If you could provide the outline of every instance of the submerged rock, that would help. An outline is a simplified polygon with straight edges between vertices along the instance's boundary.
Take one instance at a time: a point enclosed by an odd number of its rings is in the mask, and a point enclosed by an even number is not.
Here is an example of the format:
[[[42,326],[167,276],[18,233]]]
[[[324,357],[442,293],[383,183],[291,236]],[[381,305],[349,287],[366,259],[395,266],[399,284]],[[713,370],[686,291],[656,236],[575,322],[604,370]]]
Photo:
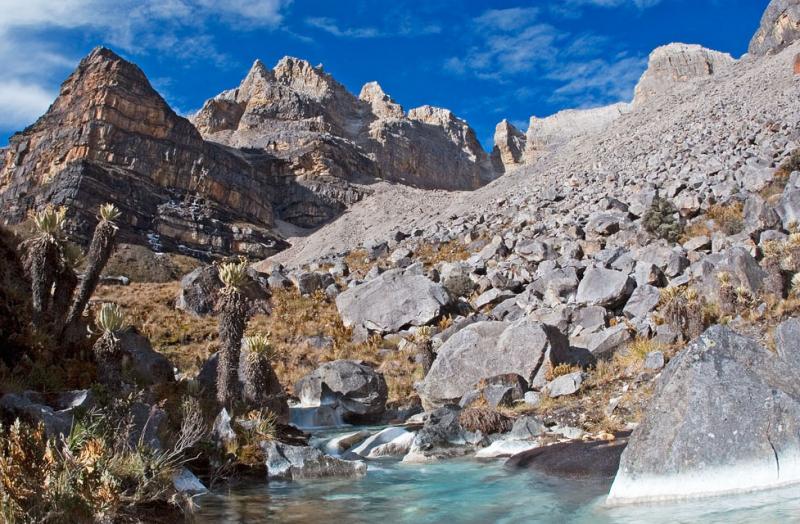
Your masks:
[[[273,441],[266,441],[261,443],[261,447],[266,456],[267,473],[269,478],[279,478],[291,480],[328,477],[354,477],[366,475],[367,465],[361,461],[349,461],[336,458],[325,454],[318,449],[306,446],[295,446]]]
[[[796,367],[753,341],[721,326],[713,326],[669,363],[658,380],[653,398],[640,425],[635,431],[625,452],[608,498],[609,504],[715,495],[774,487],[800,481],[800,382]]]

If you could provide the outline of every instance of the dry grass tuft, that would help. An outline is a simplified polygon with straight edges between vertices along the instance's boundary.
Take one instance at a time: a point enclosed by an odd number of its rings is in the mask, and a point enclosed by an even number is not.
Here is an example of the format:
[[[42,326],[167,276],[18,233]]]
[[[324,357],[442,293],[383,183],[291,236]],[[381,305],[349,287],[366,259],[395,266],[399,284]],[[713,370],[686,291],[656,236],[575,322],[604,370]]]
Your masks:
[[[416,259],[420,261],[427,267],[434,266],[439,263],[444,262],[453,262],[462,261],[467,259],[473,254],[469,251],[468,246],[459,240],[452,240],[444,243],[423,243],[416,248],[414,254]]]
[[[710,207],[706,214],[710,219],[714,221],[716,225],[720,230],[728,235],[732,235],[740,233],[744,227],[743,204],[740,202],[733,202],[726,204],[715,204]]]
[[[473,432],[480,431],[485,435],[510,431],[513,425],[513,419],[497,411],[490,408],[477,407],[475,408],[467,408],[460,413],[459,420],[462,427],[467,430]]]
[[[396,351],[381,352],[382,339],[376,336],[362,343],[352,343],[352,330],[344,326],[334,304],[322,293],[302,297],[295,288],[273,290],[271,315],[258,314],[249,320],[246,336],[269,332],[274,355],[273,365],[282,384],[288,389],[298,380],[325,362],[340,359],[364,360],[377,366],[385,375],[391,400],[406,401],[413,395],[413,382],[421,379],[419,366],[413,362],[413,356]],[[179,290],[179,283],[173,282],[168,284],[148,283],[133,284],[124,287],[114,286],[100,287],[96,299],[117,303],[125,309],[127,322],[149,338],[154,348],[168,357],[179,370],[190,375],[196,373],[204,361],[217,349],[218,323],[215,316],[197,318],[173,307]]]

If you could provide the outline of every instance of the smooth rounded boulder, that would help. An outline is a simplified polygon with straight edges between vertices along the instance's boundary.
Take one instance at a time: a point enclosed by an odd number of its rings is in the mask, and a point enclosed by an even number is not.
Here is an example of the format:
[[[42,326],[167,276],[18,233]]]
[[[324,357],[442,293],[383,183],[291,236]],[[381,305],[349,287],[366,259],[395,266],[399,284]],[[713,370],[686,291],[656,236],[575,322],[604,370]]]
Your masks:
[[[608,498],[610,505],[728,494],[776,487],[800,481],[800,376],[796,367],[771,351],[723,326],[713,326],[671,361],[661,373],[653,397],[641,423],[634,432],[624,453]]]
[[[301,407],[316,407],[326,405],[336,406],[345,422],[366,422],[376,420],[384,413],[388,390],[384,376],[362,362],[347,360],[338,360],[324,364],[308,375],[300,379],[294,386],[296,396],[300,399]]]

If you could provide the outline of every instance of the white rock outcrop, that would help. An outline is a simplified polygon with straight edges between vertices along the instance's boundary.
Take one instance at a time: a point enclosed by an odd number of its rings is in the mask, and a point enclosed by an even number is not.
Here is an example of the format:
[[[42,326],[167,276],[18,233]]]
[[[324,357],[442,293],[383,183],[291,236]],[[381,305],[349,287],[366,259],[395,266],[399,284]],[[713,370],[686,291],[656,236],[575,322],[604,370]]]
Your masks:
[[[735,61],[729,54],[707,49],[701,46],[678,43],[673,43],[655,49],[650,55],[647,69],[636,86],[633,105],[638,107],[654,97],[669,91],[677,85],[699,78],[707,78],[732,65]]]

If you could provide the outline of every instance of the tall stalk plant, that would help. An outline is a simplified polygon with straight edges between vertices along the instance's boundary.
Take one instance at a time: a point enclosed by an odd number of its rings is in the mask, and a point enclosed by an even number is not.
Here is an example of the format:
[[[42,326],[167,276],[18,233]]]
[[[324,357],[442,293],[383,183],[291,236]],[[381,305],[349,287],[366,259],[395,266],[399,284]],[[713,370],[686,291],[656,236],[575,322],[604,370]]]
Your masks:
[[[66,321],[66,327],[74,326],[78,323],[91,296],[94,292],[99,281],[101,273],[107,262],[112,252],[116,235],[118,228],[115,223],[120,218],[121,214],[118,208],[112,204],[105,204],[100,207],[100,220],[95,229],[87,255],[87,266],[76,295],[68,314]]]
[[[239,396],[238,370],[242,341],[246,325],[247,305],[246,299],[242,292],[242,287],[247,279],[247,263],[243,261],[238,263],[224,263],[220,265],[219,276],[224,285],[220,300],[220,310],[219,333],[220,346],[217,373],[217,399],[220,405],[231,410]]]
[[[57,276],[60,259],[60,245],[66,214],[66,208],[47,206],[44,210],[31,215],[38,233],[31,241],[28,248],[28,260],[32,291],[32,304],[34,315],[34,322],[41,326],[50,315],[52,295],[52,289]]]
[[[102,305],[96,318],[96,323],[102,333],[93,346],[93,350],[97,367],[97,374],[98,382],[113,390],[117,390],[122,382],[122,347],[120,342],[119,335],[125,328],[123,311],[115,304],[107,303]]]

